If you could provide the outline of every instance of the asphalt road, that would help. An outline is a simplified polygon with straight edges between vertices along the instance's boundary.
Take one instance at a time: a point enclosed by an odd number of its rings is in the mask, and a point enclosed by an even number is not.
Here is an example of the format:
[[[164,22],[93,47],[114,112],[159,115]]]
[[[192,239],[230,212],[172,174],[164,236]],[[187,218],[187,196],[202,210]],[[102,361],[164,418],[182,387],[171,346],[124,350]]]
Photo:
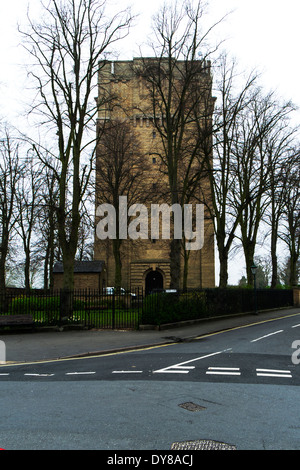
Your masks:
[[[40,449],[169,450],[174,443],[204,439],[208,439],[233,445],[239,450],[254,449],[300,449],[300,407],[299,398],[300,372],[300,315],[264,323],[231,330],[198,338],[191,341],[97,357],[82,358],[0,367],[1,394],[0,399],[0,447],[8,449]]]

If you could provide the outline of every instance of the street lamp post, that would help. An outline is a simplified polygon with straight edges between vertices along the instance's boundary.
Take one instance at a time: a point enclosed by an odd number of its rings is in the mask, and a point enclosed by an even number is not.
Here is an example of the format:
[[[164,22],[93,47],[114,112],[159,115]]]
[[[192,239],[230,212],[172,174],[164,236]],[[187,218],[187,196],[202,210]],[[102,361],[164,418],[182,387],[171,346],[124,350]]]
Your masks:
[[[254,282],[254,304],[255,308],[254,313],[256,315],[258,314],[257,309],[257,293],[256,276],[257,267],[253,262],[253,265],[251,267],[251,271],[253,276]]]

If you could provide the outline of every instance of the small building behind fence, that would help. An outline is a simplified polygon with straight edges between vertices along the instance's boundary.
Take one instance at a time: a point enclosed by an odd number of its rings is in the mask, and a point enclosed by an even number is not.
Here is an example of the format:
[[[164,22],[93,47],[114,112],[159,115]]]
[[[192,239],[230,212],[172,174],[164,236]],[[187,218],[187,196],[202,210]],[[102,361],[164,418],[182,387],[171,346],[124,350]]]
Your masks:
[[[104,261],[75,261],[74,268],[74,289],[87,289],[102,290],[106,285],[106,269]],[[62,289],[63,285],[63,277],[64,271],[62,262],[57,262],[54,266],[53,270],[54,278],[54,290]]]

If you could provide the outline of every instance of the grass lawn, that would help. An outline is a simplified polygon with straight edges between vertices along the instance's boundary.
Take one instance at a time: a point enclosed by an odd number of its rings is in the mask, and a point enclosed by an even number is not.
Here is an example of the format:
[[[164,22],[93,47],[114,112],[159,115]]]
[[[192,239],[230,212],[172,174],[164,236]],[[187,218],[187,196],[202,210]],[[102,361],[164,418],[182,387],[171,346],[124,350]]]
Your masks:
[[[114,315],[112,309],[94,309],[84,310],[74,310],[73,315],[67,323],[72,324],[82,324],[90,327],[99,328],[112,328],[113,326],[116,328],[138,328],[139,324],[139,313],[138,309],[132,309],[128,310],[124,309],[115,309]],[[42,326],[51,325],[56,325],[60,323],[60,316],[59,311],[50,312],[40,311],[32,311],[31,314],[33,315],[34,321]]]

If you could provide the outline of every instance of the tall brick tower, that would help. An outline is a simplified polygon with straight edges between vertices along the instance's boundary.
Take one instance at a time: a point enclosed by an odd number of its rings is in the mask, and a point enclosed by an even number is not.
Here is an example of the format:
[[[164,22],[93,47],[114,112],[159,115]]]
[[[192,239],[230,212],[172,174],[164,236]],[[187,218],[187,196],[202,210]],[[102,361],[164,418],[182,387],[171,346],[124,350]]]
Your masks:
[[[167,175],[163,176],[162,166],[159,156],[161,152],[161,144],[154,125],[154,119],[164,119],[164,116],[155,116],[151,110],[148,91],[143,75],[135,72],[148,59],[134,59],[130,61],[107,62],[100,67],[99,78],[98,127],[107,122],[118,120],[126,122],[139,141],[141,150],[147,164],[147,170],[145,178],[145,185],[150,189],[147,201],[140,201],[148,206],[154,201],[160,203],[170,203],[157,191],[163,181],[167,182]],[[120,248],[122,263],[122,288],[139,287],[149,292],[154,289],[166,289],[170,287],[170,241],[162,238],[152,239],[150,232],[148,239],[133,240],[128,238],[123,240]],[[205,216],[204,231],[204,243],[202,249],[190,251],[189,256],[187,280],[187,288],[215,287],[214,245],[213,224],[209,218]],[[104,261],[106,266],[106,286],[114,286],[115,274],[115,263],[112,240],[101,240],[95,234],[94,259]],[[211,95],[211,86],[210,63],[200,70],[201,79],[200,83],[204,84],[209,91],[210,107],[210,119],[212,115],[214,99]],[[96,207],[104,202],[101,196],[101,191],[96,191]],[[184,274],[184,255],[181,259],[181,279]],[[103,184],[98,168],[96,177],[99,185]],[[98,164],[103,157],[99,146],[97,157]],[[209,186],[205,180],[201,184],[207,193]],[[99,99],[105,95],[109,98],[103,106],[103,99]],[[96,225],[100,219],[96,215]],[[157,196],[162,198],[157,201]],[[200,201],[199,197],[194,202]]]

